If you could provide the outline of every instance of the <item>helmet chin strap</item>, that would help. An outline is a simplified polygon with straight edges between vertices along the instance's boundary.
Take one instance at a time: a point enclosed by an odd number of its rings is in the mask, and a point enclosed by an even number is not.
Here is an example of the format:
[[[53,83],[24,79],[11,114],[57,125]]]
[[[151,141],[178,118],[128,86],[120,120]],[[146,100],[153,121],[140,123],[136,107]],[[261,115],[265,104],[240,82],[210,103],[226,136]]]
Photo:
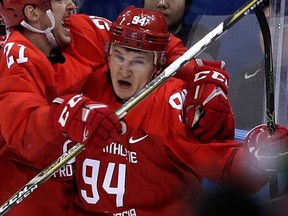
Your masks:
[[[23,20],[21,23],[22,26],[27,29],[33,32],[37,33],[41,33],[45,34],[45,35],[47,39],[53,47],[54,48],[58,46],[58,45],[54,36],[52,32],[52,31],[55,27],[55,19],[53,14],[51,10],[50,9],[46,11],[46,13],[51,23],[51,27],[48,27],[45,31],[37,29],[28,24],[27,22]]]

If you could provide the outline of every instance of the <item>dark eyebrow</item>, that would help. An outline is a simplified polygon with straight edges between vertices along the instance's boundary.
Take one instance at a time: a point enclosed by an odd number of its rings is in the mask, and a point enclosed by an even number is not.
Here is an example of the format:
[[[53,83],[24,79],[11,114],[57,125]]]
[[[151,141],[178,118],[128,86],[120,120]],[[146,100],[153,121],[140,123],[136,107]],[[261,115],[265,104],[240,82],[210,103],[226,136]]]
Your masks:
[[[120,54],[122,53],[118,50],[117,49],[113,49],[113,51],[118,53]]]

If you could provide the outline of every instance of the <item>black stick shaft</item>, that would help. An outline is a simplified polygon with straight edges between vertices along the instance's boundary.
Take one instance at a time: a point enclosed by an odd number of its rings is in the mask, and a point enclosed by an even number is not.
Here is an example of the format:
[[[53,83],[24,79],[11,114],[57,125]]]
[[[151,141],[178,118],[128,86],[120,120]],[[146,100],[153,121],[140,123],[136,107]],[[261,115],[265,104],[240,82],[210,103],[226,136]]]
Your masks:
[[[265,89],[266,95],[266,107],[267,121],[267,125],[271,135],[275,133],[276,128],[275,123],[275,118],[274,91],[274,77],[272,49],[271,36],[269,25],[266,18],[265,14],[262,9],[259,7],[255,9],[255,13],[262,33],[264,46],[265,71],[265,81],[266,85]],[[278,179],[277,172],[272,172],[271,174],[271,178],[269,186],[270,188],[270,198],[272,199],[278,197]]]

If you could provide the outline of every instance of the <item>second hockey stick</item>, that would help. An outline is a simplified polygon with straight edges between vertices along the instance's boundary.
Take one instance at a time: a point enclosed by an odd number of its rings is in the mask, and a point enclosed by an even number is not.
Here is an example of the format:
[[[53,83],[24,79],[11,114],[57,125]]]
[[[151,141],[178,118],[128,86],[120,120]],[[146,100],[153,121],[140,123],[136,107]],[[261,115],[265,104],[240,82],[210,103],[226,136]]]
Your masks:
[[[267,124],[270,134],[272,135],[274,134],[276,129],[275,122],[275,118],[274,91],[274,77],[272,49],[270,29],[265,15],[262,9],[259,7],[260,8],[256,8],[255,13],[262,33],[263,39],[264,48],[265,70],[265,78],[266,106]],[[272,199],[277,197],[278,195],[278,179],[277,172],[271,172],[271,178],[269,186],[270,188],[270,198]]]

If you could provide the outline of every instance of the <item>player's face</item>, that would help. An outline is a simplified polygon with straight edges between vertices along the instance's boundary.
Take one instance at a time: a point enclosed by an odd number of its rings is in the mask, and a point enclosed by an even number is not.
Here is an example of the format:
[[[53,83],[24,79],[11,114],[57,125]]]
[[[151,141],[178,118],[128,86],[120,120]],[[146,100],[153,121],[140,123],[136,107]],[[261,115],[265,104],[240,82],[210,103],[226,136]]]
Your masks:
[[[168,25],[170,31],[172,31],[175,26],[179,26],[178,25],[181,21],[185,11],[185,0],[145,0],[144,3],[144,8],[150,9],[152,10],[156,10],[161,12],[165,15],[166,21]]]
[[[58,45],[62,48],[67,46],[71,41],[70,30],[66,27],[64,23],[65,21],[74,10],[75,12],[76,7],[74,3],[70,0],[52,0],[51,3],[52,7],[52,11],[54,15],[55,19],[55,29],[52,31],[56,40]]]
[[[115,92],[117,96],[124,100],[127,100],[131,97],[148,83],[155,72],[154,60],[154,56],[153,52],[142,51],[131,49],[116,45],[112,45],[110,54],[109,65],[113,87]]]

